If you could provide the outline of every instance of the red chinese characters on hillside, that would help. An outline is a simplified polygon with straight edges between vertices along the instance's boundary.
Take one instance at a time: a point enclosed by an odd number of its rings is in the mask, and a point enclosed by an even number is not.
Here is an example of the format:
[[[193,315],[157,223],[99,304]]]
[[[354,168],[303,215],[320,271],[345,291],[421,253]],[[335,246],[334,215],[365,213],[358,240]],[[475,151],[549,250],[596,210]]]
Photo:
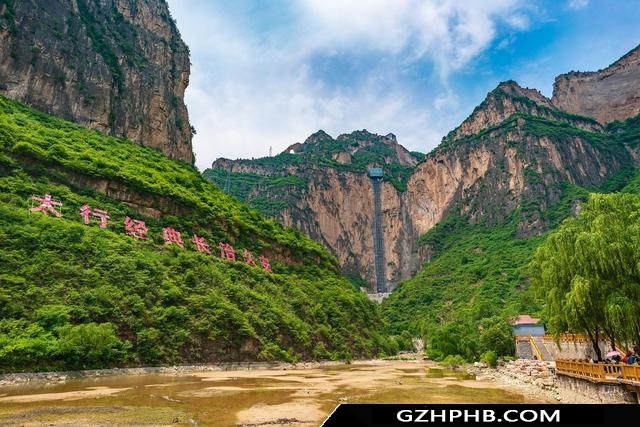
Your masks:
[[[243,256],[245,260],[246,263],[250,265],[256,266],[251,253],[246,249],[244,249]]]
[[[43,196],[32,196],[32,200],[40,202],[40,205],[30,208],[30,212],[40,212],[46,215],[52,215],[59,218],[63,215],[55,209],[64,205],[61,202],[54,200],[50,194],[46,194]],[[80,207],[79,213],[85,225],[89,225],[91,216],[99,219],[99,226],[102,230],[107,228],[107,220],[110,218],[105,210],[94,208],[87,204],[85,204]],[[143,221],[131,218],[127,215],[124,220],[124,228],[126,234],[135,238],[143,240],[147,239],[148,229]],[[165,245],[175,244],[181,248],[185,248],[180,232],[171,227],[165,227],[163,230],[163,238]],[[236,253],[235,248],[228,243],[219,242],[220,256],[223,259],[236,262]],[[210,246],[206,243],[205,238],[193,234],[192,242],[197,252],[204,253],[211,256],[211,251]],[[244,249],[242,256],[246,264],[257,267],[250,250]],[[261,254],[258,259],[263,270],[272,272],[270,264],[268,259]]]
[[[264,270],[271,272],[271,269],[269,261],[267,258],[261,255],[259,257],[259,261]]]
[[[127,216],[124,221],[125,230],[126,234],[139,239],[147,239],[147,234],[148,230],[146,226],[144,221],[132,219],[128,216]]]
[[[100,219],[100,228],[105,229],[107,226],[107,221],[110,217],[108,216],[106,211],[101,209],[91,209],[90,205],[84,204],[80,209],[80,216],[82,216],[85,225],[89,225],[89,217],[91,216],[96,217]]]
[[[165,244],[169,245],[173,243],[177,245],[182,248],[184,248],[184,243],[181,237],[181,233],[170,227],[165,227],[167,228],[163,228],[163,237]]]
[[[45,193],[44,197],[36,196],[32,196],[31,200],[39,201],[41,204],[38,206],[30,208],[30,211],[35,212],[40,212],[46,215],[51,214],[59,218],[62,215],[54,208],[57,206],[64,206],[61,202],[53,200],[51,195]]]
[[[235,261],[236,261],[235,250],[230,244],[219,242],[219,247],[221,251],[221,258],[230,260]]]
[[[192,241],[194,244],[198,252],[202,252],[207,254],[210,255],[211,253],[209,245],[205,241],[204,237],[200,237],[195,234],[194,233]]]

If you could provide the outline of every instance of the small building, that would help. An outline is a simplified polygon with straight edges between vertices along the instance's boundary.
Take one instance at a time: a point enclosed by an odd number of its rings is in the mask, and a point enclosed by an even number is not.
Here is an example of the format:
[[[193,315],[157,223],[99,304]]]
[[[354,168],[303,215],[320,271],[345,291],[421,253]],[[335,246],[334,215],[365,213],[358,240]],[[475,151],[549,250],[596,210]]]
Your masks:
[[[525,314],[518,316],[510,322],[513,332],[515,336],[544,336],[545,332],[544,325],[538,323],[540,319],[538,318],[533,318],[530,316]]]

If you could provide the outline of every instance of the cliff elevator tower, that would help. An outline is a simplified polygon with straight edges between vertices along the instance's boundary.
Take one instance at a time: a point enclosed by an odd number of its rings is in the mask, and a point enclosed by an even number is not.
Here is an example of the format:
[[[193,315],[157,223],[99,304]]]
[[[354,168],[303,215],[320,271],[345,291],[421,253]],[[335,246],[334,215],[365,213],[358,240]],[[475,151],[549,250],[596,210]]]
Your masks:
[[[376,293],[387,293],[385,269],[385,255],[381,219],[381,189],[383,178],[383,168],[369,168],[368,174],[372,184],[374,199],[373,232],[374,255],[375,261],[376,285]]]

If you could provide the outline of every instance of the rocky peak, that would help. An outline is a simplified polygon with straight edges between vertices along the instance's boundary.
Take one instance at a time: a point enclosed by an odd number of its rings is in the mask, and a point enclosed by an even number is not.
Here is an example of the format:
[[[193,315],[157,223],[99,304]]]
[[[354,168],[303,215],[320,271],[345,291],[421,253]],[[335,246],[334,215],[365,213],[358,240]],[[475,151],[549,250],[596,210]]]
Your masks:
[[[165,0],[103,0],[99,1],[77,0],[50,0],[37,2],[23,1],[0,1],[0,94],[46,112],[112,135],[127,138],[143,145],[155,148],[172,158],[192,164],[194,160],[191,141],[192,135],[186,107],[183,100],[190,73],[189,50],[180,37]]]
[[[460,126],[449,133],[443,140],[443,145],[471,136],[476,135],[483,131],[499,125],[514,114],[519,113],[533,116],[537,116],[565,122],[583,129],[591,131],[601,131],[601,125],[587,118],[571,117],[562,113],[553,103],[536,89],[524,88],[514,81],[510,80],[501,83],[487,95],[485,99]]]
[[[417,164],[417,159],[407,150],[397,142],[396,136],[392,133],[382,136],[363,129],[349,133],[341,134],[335,139],[324,131],[320,130],[311,135],[302,143],[295,143],[287,147],[281,154],[304,154],[316,157],[330,158],[341,164],[350,164],[354,155],[364,155],[368,154],[375,155],[382,164],[398,164],[404,166],[412,166]]]
[[[323,130],[318,130],[318,131],[309,136],[304,142],[304,144],[309,145],[317,144],[318,142],[325,141],[333,141],[333,138]]]
[[[640,86],[638,82],[640,78],[640,45],[639,45],[605,69],[593,72],[577,72],[573,71],[559,76],[555,79],[552,101],[559,108],[569,113],[592,117],[602,124],[617,120],[622,121],[640,114]]]

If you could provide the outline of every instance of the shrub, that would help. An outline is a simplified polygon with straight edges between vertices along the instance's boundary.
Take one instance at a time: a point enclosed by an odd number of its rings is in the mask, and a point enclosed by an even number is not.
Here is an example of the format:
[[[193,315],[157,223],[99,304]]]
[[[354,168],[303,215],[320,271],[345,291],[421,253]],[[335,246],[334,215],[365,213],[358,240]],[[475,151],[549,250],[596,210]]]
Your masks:
[[[493,351],[485,351],[480,357],[480,361],[487,364],[489,367],[494,368],[497,366],[497,362],[498,358],[496,353]]]

